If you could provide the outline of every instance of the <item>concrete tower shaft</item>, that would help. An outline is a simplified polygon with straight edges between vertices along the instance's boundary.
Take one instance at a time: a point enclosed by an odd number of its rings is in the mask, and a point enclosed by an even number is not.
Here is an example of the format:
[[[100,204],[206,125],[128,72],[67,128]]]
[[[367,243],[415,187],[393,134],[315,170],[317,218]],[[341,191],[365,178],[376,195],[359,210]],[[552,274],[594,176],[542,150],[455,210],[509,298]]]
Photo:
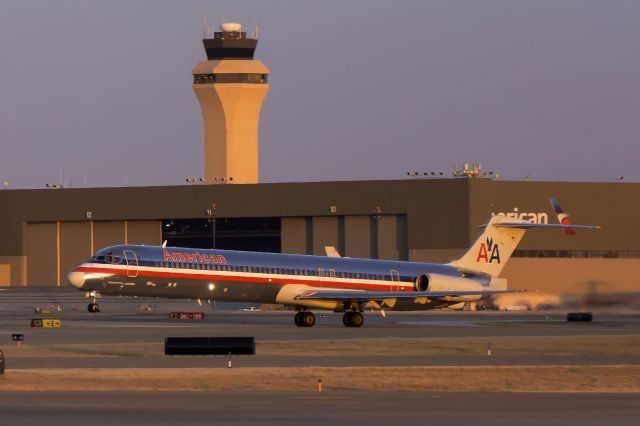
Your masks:
[[[270,73],[267,67],[259,61],[252,58],[257,44],[257,38],[247,38],[246,33],[239,30],[239,24],[223,24],[221,31],[213,33],[213,37],[203,40],[208,59],[197,64],[193,69],[193,88],[201,107],[204,124],[204,178],[206,184],[233,183],[258,183],[258,128],[261,106],[269,88],[267,77]]]

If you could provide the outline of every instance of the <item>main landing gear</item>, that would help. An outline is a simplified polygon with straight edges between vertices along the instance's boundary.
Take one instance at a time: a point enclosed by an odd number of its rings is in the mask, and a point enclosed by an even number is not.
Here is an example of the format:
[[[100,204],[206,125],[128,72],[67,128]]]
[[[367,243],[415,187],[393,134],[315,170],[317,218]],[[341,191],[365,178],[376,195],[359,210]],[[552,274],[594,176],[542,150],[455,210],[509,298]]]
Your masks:
[[[296,326],[301,327],[311,327],[315,325],[315,316],[312,312],[306,311],[300,311],[295,314],[294,321]]]
[[[362,313],[358,311],[346,311],[343,316],[343,324],[347,327],[361,327],[364,322],[364,318]]]

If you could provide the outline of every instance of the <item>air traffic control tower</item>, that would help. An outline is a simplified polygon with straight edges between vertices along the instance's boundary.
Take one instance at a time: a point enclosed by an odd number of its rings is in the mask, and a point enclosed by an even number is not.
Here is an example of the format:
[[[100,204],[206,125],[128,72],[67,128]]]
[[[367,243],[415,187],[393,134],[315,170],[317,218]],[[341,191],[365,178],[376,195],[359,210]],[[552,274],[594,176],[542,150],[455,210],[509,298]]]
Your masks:
[[[241,25],[236,23],[225,23],[220,26],[220,31],[210,30],[203,40],[207,60],[199,63],[193,69],[193,88],[201,107],[204,123],[204,179],[206,184],[237,183],[258,183],[258,128],[261,106],[269,88],[267,78],[269,71],[263,63],[253,58],[258,41],[256,36],[250,37],[242,29]]]

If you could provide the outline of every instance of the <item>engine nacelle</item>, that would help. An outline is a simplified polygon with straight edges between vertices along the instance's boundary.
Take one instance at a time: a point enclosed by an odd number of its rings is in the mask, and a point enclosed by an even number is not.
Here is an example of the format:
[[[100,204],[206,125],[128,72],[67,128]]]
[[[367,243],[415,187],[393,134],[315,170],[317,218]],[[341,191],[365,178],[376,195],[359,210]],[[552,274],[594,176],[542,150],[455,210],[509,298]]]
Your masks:
[[[419,275],[416,279],[415,286],[416,291],[421,292],[474,291],[482,292],[490,289],[485,286],[479,281],[462,277],[450,276],[432,273]],[[462,302],[479,300],[481,296],[474,296],[449,296],[447,300],[454,301],[458,301]]]

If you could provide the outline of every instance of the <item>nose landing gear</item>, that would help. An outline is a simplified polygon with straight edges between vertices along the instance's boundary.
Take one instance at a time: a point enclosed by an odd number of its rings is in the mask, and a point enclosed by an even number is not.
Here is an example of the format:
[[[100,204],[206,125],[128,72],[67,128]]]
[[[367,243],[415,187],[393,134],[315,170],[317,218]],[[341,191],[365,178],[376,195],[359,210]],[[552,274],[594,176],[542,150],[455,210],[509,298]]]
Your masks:
[[[357,311],[346,311],[343,316],[343,324],[347,327],[361,327],[364,322],[364,318],[361,312]]]
[[[95,313],[100,312],[100,308],[96,301],[96,299],[97,295],[95,291],[91,291],[91,292],[87,294],[87,297],[91,297],[92,298],[92,302],[88,304],[87,308],[89,313]]]
[[[299,327],[311,327],[315,325],[315,316],[312,312],[306,311],[300,311],[296,313],[294,319],[295,325]]]

